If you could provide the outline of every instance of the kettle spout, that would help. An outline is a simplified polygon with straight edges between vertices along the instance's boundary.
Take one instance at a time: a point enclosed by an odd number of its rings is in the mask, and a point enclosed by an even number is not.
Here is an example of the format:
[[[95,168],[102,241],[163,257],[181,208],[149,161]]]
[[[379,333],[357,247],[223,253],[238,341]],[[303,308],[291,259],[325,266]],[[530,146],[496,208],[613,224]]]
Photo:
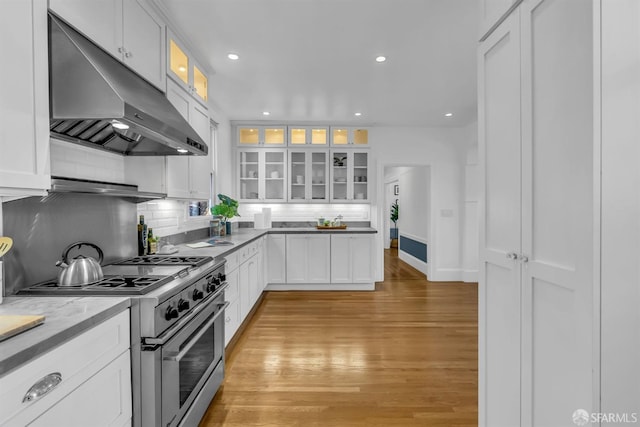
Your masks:
[[[55,265],[58,267],[63,268],[67,268],[68,266],[69,265],[62,261],[57,261]]]

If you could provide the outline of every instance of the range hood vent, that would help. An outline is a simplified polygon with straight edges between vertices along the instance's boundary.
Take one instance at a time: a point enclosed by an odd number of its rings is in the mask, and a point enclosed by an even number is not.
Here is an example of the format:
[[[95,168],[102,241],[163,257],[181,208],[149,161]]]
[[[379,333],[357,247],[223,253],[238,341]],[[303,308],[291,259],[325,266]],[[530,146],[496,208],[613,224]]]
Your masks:
[[[207,155],[208,148],[203,140],[173,106],[163,93],[51,13],[49,19],[50,66],[50,130],[53,137],[91,147],[127,155],[149,156],[166,155]]]
[[[162,193],[144,192],[138,191],[138,186],[134,185],[103,182],[59,177],[52,177],[50,193],[81,193],[124,198],[133,202],[138,203],[164,198],[168,195]]]

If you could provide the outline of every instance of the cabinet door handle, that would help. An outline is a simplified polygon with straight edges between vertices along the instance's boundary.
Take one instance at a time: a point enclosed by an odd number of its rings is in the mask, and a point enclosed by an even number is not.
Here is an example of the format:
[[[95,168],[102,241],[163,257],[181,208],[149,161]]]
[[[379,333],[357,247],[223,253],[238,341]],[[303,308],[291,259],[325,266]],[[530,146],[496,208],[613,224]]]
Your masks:
[[[125,57],[128,58],[132,57],[132,55],[133,57],[132,52],[128,51],[125,52]]]
[[[125,51],[123,47],[118,47],[118,53],[124,53]]]
[[[527,258],[529,257],[523,254],[522,253],[519,257],[521,261],[521,262],[526,263],[528,263],[529,259]]]
[[[29,402],[34,401],[40,398],[48,393],[59,385],[62,381],[62,376],[59,372],[55,372],[48,375],[44,377],[35,383],[27,392],[23,398],[22,402]]]
[[[518,255],[514,252],[511,252],[506,254],[506,258],[512,260],[516,260],[518,259]]]

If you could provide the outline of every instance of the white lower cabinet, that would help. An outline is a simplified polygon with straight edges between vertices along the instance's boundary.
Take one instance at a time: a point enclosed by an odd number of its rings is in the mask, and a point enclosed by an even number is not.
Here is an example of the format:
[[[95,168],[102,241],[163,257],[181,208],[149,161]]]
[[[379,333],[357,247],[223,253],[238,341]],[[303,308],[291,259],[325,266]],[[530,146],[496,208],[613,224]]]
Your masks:
[[[330,239],[328,235],[292,234],[286,235],[286,277],[287,283],[329,283],[330,279]]]
[[[266,283],[286,283],[286,236],[283,234],[271,234],[267,236],[266,243],[265,257],[266,261]]]
[[[131,398],[130,346],[129,309],[107,320],[56,348],[11,372],[0,379],[0,425],[14,426],[81,427],[97,425],[120,427],[131,424],[132,409]],[[27,393],[38,385],[42,386],[39,395],[32,399],[23,401]],[[44,386],[47,383],[54,385],[47,392]]]
[[[371,235],[345,234],[343,235],[331,234],[331,283],[373,283],[373,239]]]

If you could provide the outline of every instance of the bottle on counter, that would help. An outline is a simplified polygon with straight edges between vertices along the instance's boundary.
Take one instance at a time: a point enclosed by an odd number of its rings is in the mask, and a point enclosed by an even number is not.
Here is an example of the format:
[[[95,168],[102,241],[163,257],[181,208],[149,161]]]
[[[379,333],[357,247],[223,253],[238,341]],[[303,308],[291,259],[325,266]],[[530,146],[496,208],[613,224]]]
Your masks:
[[[147,254],[151,255],[156,253],[157,251],[157,238],[154,237],[153,233],[152,228],[149,228],[148,230],[147,243],[148,241]]]
[[[139,222],[137,226],[138,235],[137,239],[138,243],[138,256],[140,256],[144,255],[145,251],[145,247],[144,228],[145,228],[144,221],[144,215],[140,215],[139,218]]]

